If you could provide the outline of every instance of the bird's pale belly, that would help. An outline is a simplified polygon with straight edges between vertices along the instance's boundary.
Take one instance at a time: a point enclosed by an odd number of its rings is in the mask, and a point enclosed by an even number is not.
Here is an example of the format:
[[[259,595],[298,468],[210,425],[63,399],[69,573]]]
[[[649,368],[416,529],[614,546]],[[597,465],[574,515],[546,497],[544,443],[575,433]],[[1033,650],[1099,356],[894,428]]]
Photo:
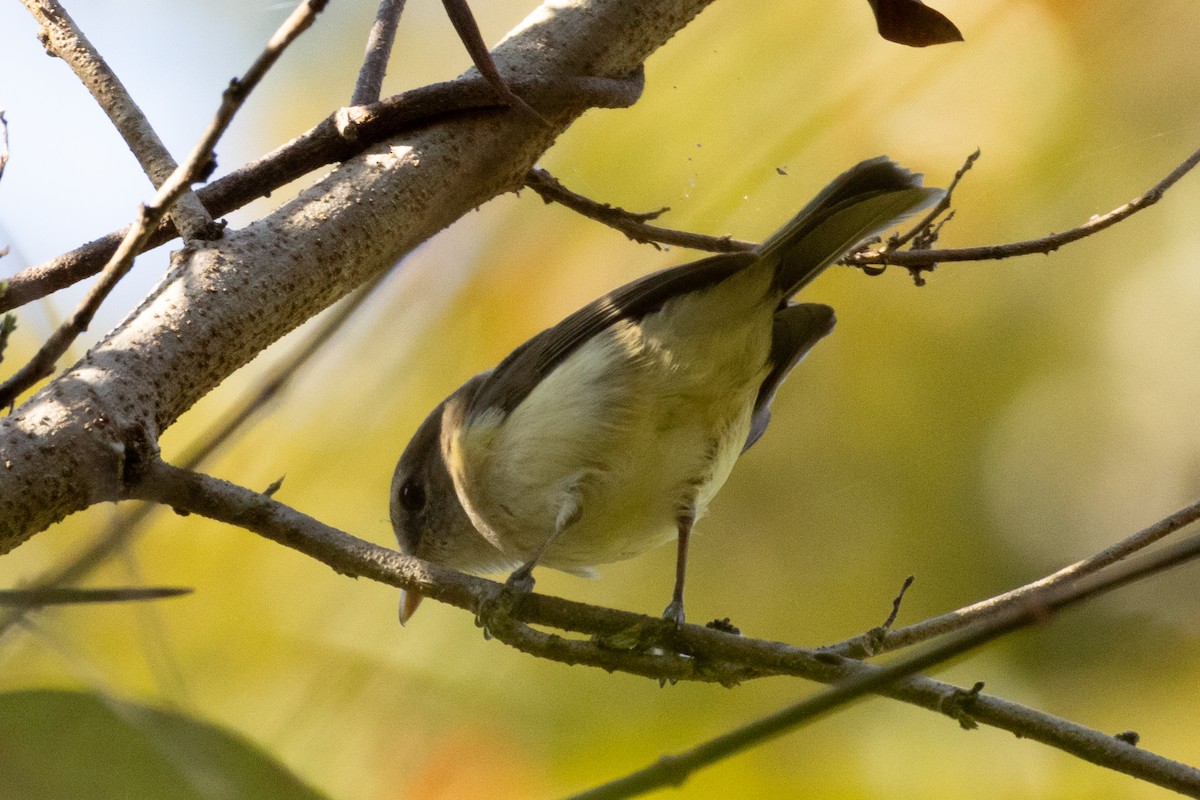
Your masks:
[[[718,436],[706,435],[695,428],[679,431],[645,444],[606,475],[594,475],[589,483],[581,487],[581,509],[578,519],[548,546],[538,562],[550,567],[571,572],[585,571],[591,566],[631,558],[677,538],[679,516],[686,512],[699,519],[732,470],[748,432],[750,404]]]

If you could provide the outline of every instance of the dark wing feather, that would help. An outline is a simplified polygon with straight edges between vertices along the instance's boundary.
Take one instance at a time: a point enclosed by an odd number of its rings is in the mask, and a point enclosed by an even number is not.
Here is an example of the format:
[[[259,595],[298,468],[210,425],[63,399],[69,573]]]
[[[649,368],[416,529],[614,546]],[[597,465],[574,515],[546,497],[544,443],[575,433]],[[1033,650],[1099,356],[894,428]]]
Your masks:
[[[770,405],[777,390],[792,369],[815,344],[832,330],[836,321],[833,309],[826,305],[805,303],[782,306],[775,314],[772,338],[771,361],[772,369],[761,385],[755,402],[750,431],[742,452],[750,448],[764,433],[770,421]]]
[[[596,300],[523,343],[491,371],[470,402],[468,416],[482,409],[497,408],[508,414],[552,371],[580,346],[598,333],[622,320],[637,320],[660,309],[669,300],[677,296],[712,286],[756,261],[758,257],[750,252],[719,255],[656,272],[627,284]]]

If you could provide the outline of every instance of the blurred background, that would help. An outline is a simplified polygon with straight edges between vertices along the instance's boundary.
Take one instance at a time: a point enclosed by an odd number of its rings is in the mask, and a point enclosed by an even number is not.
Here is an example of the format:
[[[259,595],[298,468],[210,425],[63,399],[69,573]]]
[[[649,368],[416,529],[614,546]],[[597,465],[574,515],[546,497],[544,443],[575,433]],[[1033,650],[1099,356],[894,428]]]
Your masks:
[[[1194,499],[1200,474],[1200,313],[1200,175],[1191,175],[1149,212],[1049,256],[940,267],[921,289],[896,268],[877,278],[835,267],[803,297],[835,306],[840,323],[779,392],[771,432],[743,459],[700,527],[689,566],[689,620],[729,616],[746,634],[813,646],[841,640],[880,623],[905,575],[917,576],[899,617],[904,624],[989,596],[1088,555]],[[938,0],[967,41],[918,51],[879,40],[866,2],[796,3],[716,3],[648,62],[646,96],[631,110],[589,112],[541,162],[575,191],[638,211],[670,205],[662,225],[755,240],[774,230],[830,178],[863,158],[885,153],[942,186],[976,146],[983,156],[960,188],[943,246],[1019,241],[1075,226],[1140,194],[1200,145],[1200,20],[1193,1]],[[674,685],[537,661],[483,638],[467,613],[428,602],[405,630],[396,625],[396,591],[343,576],[247,532],[159,511],[130,549],[88,582],[194,586],[194,596],[152,604],[51,611],[0,641],[0,689],[79,688],[190,714],[238,732],[331,798],[550,798],[600,783],[798,699],[817,687],[781,678],[740,686]],[[271,409],[207,469],[256,489],[287,475],[277,498],[342,529],[391,547],[386,497],[395,460],[420,420],[443,396],[529,336],[612,287],[695,254],[650,249],[526,192],[489,202],[413,253]],[[872,700],[699,774],[669,797],[1006,798],[1160,798],[1165,792],[993,729],[963,733],[952,720],[885,700]],[[940,671],[940,676],[1112,733],[1134,728],[1147,749],[1196,765],[1200,738],[1190,710],[1200,703],[1197,567],[1186,567],[1019,634]],[[150,190],[133,160],[64,63],[46,58],[23,8],[0,5],[0,102],[8,116],[12,157],[0,187],[1,276],[125,225]],[[229,78],[243,71],[292,6],[286,3],[94,1],[67,5],[179,157],[192,146]],[[223,173],[304,131],[349,99],[375,2],[342,0],[328,9],[257,90],[218,151]],[[657,615],[669,598],[675,552],[665,547],[587,580],[541,571],[539,591]],[[406,8],[385,93],[455,76],[470,64],[438,2],[421,0]],[[0,586],[18,585],[83,548],[115,515],[107,505],[73,517],[0,559]],[[165,435],[164,455],[177,456],[306,334],[303,328],[231,378]],[[24,309],[5,372],[25,358],[81,294],[81,286]],[[169,247],[145,256],[92,327],[92,341],[123,316],[163,272]],[[496,42],[535,8],[529,0],[474,3],[486,41]],[[286,190],[229,218],[235,227],[271,210],[292,194]]]

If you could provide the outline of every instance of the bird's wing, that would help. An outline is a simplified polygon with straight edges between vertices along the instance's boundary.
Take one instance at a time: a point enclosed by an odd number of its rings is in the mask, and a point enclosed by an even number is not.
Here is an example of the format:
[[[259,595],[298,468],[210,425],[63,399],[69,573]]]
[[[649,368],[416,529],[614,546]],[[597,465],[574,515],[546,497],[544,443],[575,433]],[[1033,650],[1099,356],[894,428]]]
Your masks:
[[[653,273],[623,286],[589,304],[522,344],[492,370],[474,395],[467,411],[468,415],[490,409],[498,409],[507,415],[551,372],[584,343],[602,331],[623,320],[637,320],[660,309],[671,298],[714,285],[756,261],[758,256],[749,253],[719,255]]]

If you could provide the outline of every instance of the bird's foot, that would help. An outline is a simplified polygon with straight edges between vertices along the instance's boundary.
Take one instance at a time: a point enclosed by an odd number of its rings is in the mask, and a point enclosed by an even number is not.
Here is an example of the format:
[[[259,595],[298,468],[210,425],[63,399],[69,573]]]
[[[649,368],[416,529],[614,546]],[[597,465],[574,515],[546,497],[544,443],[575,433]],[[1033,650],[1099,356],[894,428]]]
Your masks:
[[[482,600],[477,610],[475,622],[478,627],[482,628],[485,638],[492,639],[493,632],[505,629],[511,625],[513,613],[523,597],[530,594],[535,584],[532,572],[536,562],[532,561],[525,564],[513,572],[498,591],[489,597]]]
[[[677,628],[683,625],[685,621],[685,617],[682,599],[675,599],[667,606],[662,615],[663,619],[673,623]]]
[[[504,584],[506,588],[520,594],[528,594],[533,590],[535,583],[532,572],[536,562],[530,561],[513,571]]]

